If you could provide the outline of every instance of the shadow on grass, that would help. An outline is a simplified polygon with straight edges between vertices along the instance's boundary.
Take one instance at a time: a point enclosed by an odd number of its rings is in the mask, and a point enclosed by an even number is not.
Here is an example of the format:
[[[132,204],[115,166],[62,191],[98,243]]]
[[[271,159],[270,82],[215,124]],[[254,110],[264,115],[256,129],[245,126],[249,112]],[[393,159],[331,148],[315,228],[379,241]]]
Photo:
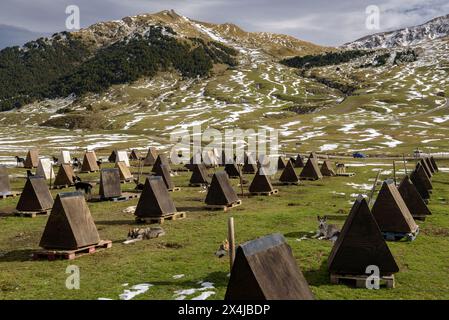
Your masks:
[[[285,237],[290,238],[297,238],[299,239],[303,237],[312,238],[312,237],[315,233],[300,231],[296,232],[292,232],[284,234]]]
[[[110,225],[114,226],[119,225],[123,225],[135,227],[137,225],[135,220],[103,220],[101,221],[95,221],[95,224],[98,225]]]
[[[0,262],[17,262],[32,261],[32,254],[37,250],[29,249],[21,249],[19,250],[15,250],[8,252],[2,256],[0,256]]]
[[[304,271],[302,271],[303,274],[307,281],[309,285],[318,287],[324,285],[329,285],[330,281],[327,263],[327,259],[326,258],[321,264],[319,269]]]

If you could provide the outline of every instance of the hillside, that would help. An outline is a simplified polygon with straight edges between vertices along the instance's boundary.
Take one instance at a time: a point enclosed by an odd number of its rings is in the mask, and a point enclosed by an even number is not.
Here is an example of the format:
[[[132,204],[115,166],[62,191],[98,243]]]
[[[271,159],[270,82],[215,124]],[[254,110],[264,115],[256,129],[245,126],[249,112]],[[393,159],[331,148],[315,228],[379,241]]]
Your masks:
[[[42,98],[19,108],[0,114],[0,124],[4,128],[1,134],[0,156],[10,156],[12,152],[20,152],[35,144],[50,152],[63,146],[73,150],[82,150],[87,147],[107,150],[115,147],[144,149],[150,145],[168,149],[170,133],[198,124],[222,130],[236,126],[244,129],[276,128],[281,130],[280,142],[282,152],[311,151],[349,155],[355,151],[384,155],[410,153],[418,146],[432,152],[446,152],[449,119],[448,114],[448,37],[426,40],[406,48],[361,50],[361,55],[345,50],[319,47],[287,36],[264,33],[248,33],[231,24],[217,25],[194,21],[170,11],[166,11],[156,14],[130,17],[117,21],[99,23],[66,38],[86,49],[87,60],[61,82],[52,88],[61,94]],[[130,39],[144,39],[150,25],[161,30],[164,39],[180,48],[191,47],[184,51],[185,57],[193,57],[193,48],[206,53],[203,67],[187,73],[183,66],[175,66],[179,59],[166,57],[171,59],[168,67],[144,70],[137,63],[126,68],[127,74],[123,78],[123,64],[117,69],[112,62],[119,52],[128,52]],[[93,70],[88,87],[78,85],[80,79],[86,84],[85,72]],[[104,72],[109,75],[106,85],[94,79],[105,79]],[[211,49],[222,53],[218,57],[211,53]],[[69,93],[87,87],[75,95]]]
[[[345,48],[356,49],[390,48],[410,46],[417,45],[426,40],[432,40],[449,36],[449,13],[448,15],[435,18],[421,25],[406,28],[389,32],[385,32],[367,36],[344,45]]]

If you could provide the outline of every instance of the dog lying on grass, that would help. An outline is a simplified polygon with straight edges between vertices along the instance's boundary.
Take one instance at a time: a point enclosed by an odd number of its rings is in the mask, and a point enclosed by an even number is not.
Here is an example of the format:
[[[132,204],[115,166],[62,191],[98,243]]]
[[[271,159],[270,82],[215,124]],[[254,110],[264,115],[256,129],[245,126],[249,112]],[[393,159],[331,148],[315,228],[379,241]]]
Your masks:
[[[134,228],[129,230],[128,233],[127,240],[123,243],[126,244],[132,243],[134,242],[143,240],[147,240],[157,238],[162,236],[165,235],[165,230],[161,227],[151,227],[147,228]]]

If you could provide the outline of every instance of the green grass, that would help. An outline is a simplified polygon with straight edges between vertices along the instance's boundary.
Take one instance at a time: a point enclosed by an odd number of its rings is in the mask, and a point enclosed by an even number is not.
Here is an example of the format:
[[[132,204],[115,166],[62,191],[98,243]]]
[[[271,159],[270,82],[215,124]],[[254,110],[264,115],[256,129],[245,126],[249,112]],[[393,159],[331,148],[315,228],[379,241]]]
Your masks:
[[[228,279],[229,267],[228,259],[218,259],[213,255],[220,243],[226,238],[227,218],[232,215],[235,220],[237,242],[241,243],[258,237],[277,232],[285,236],[302,271],[317,299],[449,299],[449,286],[447,279],[449,268],[449,200],[447,196],[449,188],[449,174],[440,172],[433,178],[434,190],[430,207],[434,214],[424,222],[420,222],[421,233],[415,242],[388,243],[401,270],[396,276],[397,288],[374,291],[356,289],[342,285],[330,285],[326,262],[332,246],[332,242],[315,240],[296,241],[301,235],[317,230],[316,215],[331,215],[331,222],[341,226],[351,207],[352,193],[367,192],[354,189],[346,183],[373,184],[368,180],[375,177],[374,168],[392,169],[384,166],[367,166],[350,168],[358,174],[352,178],[330,178],[315,182],[303,182],[301,186],[279,187],[280,193],[272,197],[243,197],[243,205],[227,212],[209,212],[203,209],[205,195],[200,188],[187,187],[190,173],[182,173],[174,179],[176,185],[181,187],[182,191],[171,193],[179,211],[187,211],[187,219],[167,222],[163,225],[167,235],[157,239],[139,242],[131,245],[123,245],[128,229],[134,227],[133,215],[121,212],[127,207],[137,204],[137,200],[121,203],[88,203],[102,239],[113,240],[113,248],[71,261],[32,261],[29,256],[36,249],[47,219],[43,217],[32,219],[14,217],[6,214],[0,215],[0,299],[96,299],[101,297],[115,299],[128,287],[121,286],[126,282],[130,286],[143,283],[150,283],[154,286],[134,299],[173,299],[176,290],[200,287],[197,282],[201,280],[213,282],[216,289],[211,299],[223,299]],[[81,274],[81,290],[69,290],[65,289],[66,267],[72,264],[79,266]],[[13,211],[18,199],[0,200],[0,211]],[[24,178],[14,178],[13,189],[20,190],[25,182]],[[98,179],[98,174],[82,175],[86,179]],[[133,189],[133,184],[122,185],[124,191]],[[184,278],[173,280],[175,274],[185,274]],[[13,173],[24,173],[24,169],[13,169]],[[441,167],[447,166],[449,162],[440,162]],[[237,191],[237,181],[233,180],[234,187]],[[366,162],[375,163],[373,159]]]

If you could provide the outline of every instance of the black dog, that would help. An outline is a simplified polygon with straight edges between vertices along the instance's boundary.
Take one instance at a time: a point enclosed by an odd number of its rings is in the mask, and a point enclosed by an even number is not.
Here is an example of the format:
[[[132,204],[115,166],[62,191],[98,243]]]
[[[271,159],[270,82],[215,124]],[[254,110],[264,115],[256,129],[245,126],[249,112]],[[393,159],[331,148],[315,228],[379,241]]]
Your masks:
[[[93,188],[92,184],[85,182],[77,182],[76,181],[75,186],[76,191],[82,190],[86,196],[87,195],[90,196],[92,192],[92,188]]]
[[[36,176],[30,171],[32,170],[27,170],[27,177],[29,177]]]
[[[142,191],[143,191],[144,187],[144,184],[142,183],[138,183],[140,182],[136,179],[133,180],[136,185],[135,190]]]
[[[24,158],[17,156],[15,156],[17,164],[17,168],[18,167],[20,163],[24,164],[25,160]]]

